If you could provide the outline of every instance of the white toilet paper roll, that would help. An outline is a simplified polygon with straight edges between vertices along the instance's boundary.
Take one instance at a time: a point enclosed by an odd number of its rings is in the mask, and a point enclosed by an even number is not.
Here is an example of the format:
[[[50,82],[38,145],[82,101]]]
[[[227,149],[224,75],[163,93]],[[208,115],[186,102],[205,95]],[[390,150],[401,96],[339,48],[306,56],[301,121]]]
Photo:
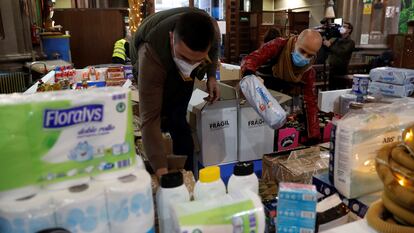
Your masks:
[[[106,209],[104,190],[103,186],[92,181],[90,184],[72,187],[68,189],[57,191],[53,193],[53,202],[55,206],[56,220],[57,226],[67,229],[71,232],[84,233],[105,233],[109,231],[108,219]]]
[[[106,193],[107,205],[110,227],[112,233],[131,232],[131,233],[136,232],[144,233],[149,232],[154,232],[154,211],[150,175],[144,170],[138,170],[132,174],[124,177],[109,181],[104,181],[102,182],[105,187]]]
[[[33,196],[27,197],[23,199],[13,200],[4,201],[0,202],[0,233],[13,233],[15,232],[28,233],[36,232],[45,229],[56,227],[54,212],[52,205],[52,200],[50,194],[43,192],[41,192]]]
[[[78,186],[90,183],[91,179],[90,177],[81,177],[81,178],[54,183],[44,186],[45,189],[47,190],[54,191],[65,190],[70,188],[71,187]]]
[[[140,155],[136,155],[136,166],[138,170],[145,170],[145,165],[143,160]]]
[[[124,169],[111,172],[103,173],[97,175],[92,177],[94,181],[101,181],[112,180],[129,175],[136,171],[136,167],[135,165]]]
[[[36,185],[30,185],[32,186],[28,186],[11,190],[4,191],[0,192],[0,201],[11,201],[29,196],[31,196],[35,195],[40,192],[40,187]]]
[[[240,193],[229,195],[225,195],[214,199],[172,204],[172,217],[174,221],[174,229],[171,229],[169,232],[179,233],[184,232],[201,232],[205,233],[226,232],[241,233],[260,232],[264,232],[265,228],[265,217],[263,205],[258,195],[250,191],[247,190]]]

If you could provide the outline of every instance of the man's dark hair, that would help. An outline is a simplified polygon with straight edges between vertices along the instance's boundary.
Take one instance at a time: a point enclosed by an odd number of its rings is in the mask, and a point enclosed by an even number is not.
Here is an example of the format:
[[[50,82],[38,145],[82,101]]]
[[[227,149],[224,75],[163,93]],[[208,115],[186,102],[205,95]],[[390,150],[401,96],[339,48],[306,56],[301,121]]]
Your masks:
[[[350,31],[349,34],[352,34],[353,30],[353,25],[349,22],[345,22],[342,24],[347,24]]]
[[[180,16],[175,26],[174,31],[174,35],[178,40],[182,40],[191,50],[198,51],[205,51],[211,44],[215,35],[215,29],[211,17],[205,13],[201,12],[188,12]]]

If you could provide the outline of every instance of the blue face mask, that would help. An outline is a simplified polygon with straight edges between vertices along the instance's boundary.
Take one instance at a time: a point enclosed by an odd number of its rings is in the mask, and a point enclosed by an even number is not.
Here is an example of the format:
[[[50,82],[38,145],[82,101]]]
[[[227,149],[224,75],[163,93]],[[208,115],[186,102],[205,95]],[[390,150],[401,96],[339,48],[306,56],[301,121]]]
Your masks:
[[[310,58],[305,58],[302,54],[295,50],[295,51],[291,53],[291,57],[294,65],[298,67],[302,67],[308,65],[310,61]]]

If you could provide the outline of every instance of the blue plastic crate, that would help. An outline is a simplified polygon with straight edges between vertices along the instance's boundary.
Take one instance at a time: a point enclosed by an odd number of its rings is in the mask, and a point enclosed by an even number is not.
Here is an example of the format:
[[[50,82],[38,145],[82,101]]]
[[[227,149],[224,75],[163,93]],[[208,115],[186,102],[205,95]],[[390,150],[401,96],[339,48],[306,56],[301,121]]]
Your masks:
[[[68,62],[71,62],[70,46],[70,36],[66,35],[61,35],[63,36],[46,36],[42,37],[42,41],[43,51],[47,56],[47,60],[52,60],[56,59],[55,54],[58,53],[59,55],[58,59],[64,60]]]

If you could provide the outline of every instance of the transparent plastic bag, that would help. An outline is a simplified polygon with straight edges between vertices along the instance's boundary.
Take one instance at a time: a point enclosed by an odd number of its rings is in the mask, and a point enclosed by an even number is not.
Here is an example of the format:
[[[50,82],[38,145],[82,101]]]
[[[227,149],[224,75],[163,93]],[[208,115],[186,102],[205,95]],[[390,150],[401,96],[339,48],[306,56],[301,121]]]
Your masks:
[[[269,92],[260,80],[254,75],[248,75],[243,78],[240,82],[240,86],[243,93],[246,99],[250,104],[271,128],[277,129],[284,125],[286,121],[286,113],[280,105],[275,99]]]
[[[335,186],[341,194],[349,198],[357,198],[369,193],[379,191],[383,186],[375,171],[375,158],[379,150],[384,146],[393,143],[402,141],[401,133],[404,129],[414,123],[413,114],[414,116],[414,101],[408,98],[404,98],[391,104],[377,105],[371,107],[367,107],[357,112],[350,112],[337,122],[333,170]]]

